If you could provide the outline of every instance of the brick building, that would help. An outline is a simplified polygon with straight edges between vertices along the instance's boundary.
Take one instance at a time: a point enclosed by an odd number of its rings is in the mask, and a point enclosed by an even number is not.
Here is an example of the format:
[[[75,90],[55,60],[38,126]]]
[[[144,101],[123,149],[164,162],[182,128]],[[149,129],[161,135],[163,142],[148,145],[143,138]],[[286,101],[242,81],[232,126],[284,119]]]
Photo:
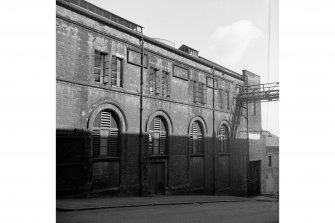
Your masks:
[[[242,118],[237,135],[233,138],[229,137],[231,125],[229,120],[235,93],[235,85],[246,85],[249,73],[245,70],[242,75],[199,56],[198,51],[184,45],[178,49],[143,35],[141,26],[115,15],[85,1],[71,0],[57,0],[56,13],[56,82],[57,167],[57,195],[98,192],[139,195],[156,194],[185,194],[189,193],[218,194],[247,194],[247,174],[249,155],[246,130],[247,126],[247,118]]]

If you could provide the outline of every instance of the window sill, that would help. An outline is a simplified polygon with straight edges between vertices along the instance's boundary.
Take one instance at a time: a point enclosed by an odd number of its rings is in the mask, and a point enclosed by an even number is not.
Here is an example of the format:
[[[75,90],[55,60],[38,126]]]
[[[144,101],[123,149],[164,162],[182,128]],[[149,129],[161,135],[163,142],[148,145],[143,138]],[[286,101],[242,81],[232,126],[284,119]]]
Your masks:
[[[231,154],[229,153],[219,152],[219,156],[229,156]]]
[[[149,158],[155,159],[164,158],[168,158],[168,155],[164,154],[165,155],[150,155]]]
[[[93,162],[97,162],[112,161],[120,161],[121,159],[121,157],[111,157],[107,156],[105,157],[95,157],[91,160],[93,160]]]
[[[204,157],[204,154],[192,154],[189,156],[194,157]]]

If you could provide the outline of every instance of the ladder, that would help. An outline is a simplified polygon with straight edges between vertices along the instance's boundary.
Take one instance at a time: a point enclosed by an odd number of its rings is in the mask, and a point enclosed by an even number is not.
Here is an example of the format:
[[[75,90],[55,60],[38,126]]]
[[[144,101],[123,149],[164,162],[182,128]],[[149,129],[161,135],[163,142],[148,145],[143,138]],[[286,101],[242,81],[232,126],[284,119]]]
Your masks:
[[[275,83],[270,83],[255,85],[246,85],[248,86],[235,85],[234,94],[233,100],[229,117],[229,123],[231,123],[231,128],[230,137],[235,139],[240,122],[241,118],[244,114],[248,115],[246,111],[247,111],[245,104],[258,101],[258,102],[273,101],[279,101],[279,82],[273,82]]]
[[[236,84],[235,87],[234,91],[233,98],[230,115],[229,116],[229,123],[231,123],[230,139],[231,138],[235,138],[236,136],[237,130],[240,124],[241,118],[241,117],[243,114],[246,107],[244,107],[244,103],[243,102],[239,100],[239,95],[242,87]]]

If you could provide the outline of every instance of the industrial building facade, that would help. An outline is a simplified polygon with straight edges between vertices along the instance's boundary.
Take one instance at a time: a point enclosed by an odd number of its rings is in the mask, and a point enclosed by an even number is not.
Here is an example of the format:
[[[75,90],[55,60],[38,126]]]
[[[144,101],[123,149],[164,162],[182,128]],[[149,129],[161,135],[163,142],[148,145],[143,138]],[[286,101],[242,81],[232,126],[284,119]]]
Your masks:
[[[56,82],[57,170],[57,195],[100,192],[119,194],[141,195],[156,194],[188,194],[192,193],[213,194],[247,194],[247,175],[249,156],[247,126],[247,120],[243,115],[239,123],[236,137],[230,137],[231,125],[230,117],[236,93],[235,86],[247,84],[248,77],[254,78],[254,74],[244,71],[242,75],[200,57],[197,51],[185,45],[177,49],[144,35],[141,27],[85,1],[71,0],[57,0],[56,15]]]

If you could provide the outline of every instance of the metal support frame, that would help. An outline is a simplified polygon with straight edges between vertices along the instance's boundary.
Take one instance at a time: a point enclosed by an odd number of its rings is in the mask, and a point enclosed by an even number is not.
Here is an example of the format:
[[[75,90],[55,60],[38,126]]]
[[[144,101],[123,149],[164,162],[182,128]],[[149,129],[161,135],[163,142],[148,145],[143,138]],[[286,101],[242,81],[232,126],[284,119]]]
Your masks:
[[[278,101],[279,99],[279,82],[273,82],[275,83],[271,83],[256,85],[252,85],[242,86],[238,85],[239,91],[240,89],[237,99],[240,102],[244,102],[248,103],[256,101],[261,101],[259,102],[266,101]]]

